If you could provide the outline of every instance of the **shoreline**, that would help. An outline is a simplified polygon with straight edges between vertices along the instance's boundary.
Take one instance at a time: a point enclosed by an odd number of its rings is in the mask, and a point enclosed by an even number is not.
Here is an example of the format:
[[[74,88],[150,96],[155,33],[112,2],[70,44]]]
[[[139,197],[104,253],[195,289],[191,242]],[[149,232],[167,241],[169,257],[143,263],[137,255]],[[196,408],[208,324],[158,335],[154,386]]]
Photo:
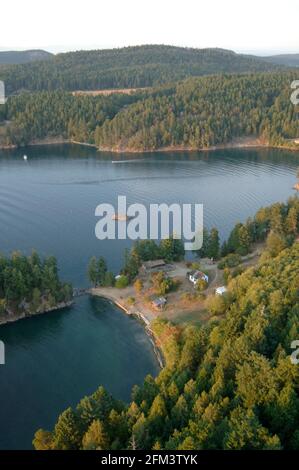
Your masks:
[[[108,153],[112,153],[117,155],[126,154],[153,154],[158,152],[161,153],[180,153],[184,152],[188,153],[199,152],[209,152],[219,150],[245,149],[274,149],[287,150],[293,152],[299,152],[299,146],[296,148],[288,146],[280,146],[261,144],[256,144],[252,145],[237,145],[239,146],[231,145],[222,145],[204,148],[197,148],[199,149],[191,148],[176,147],[170,148],[168,147],[151,150],[137,150],[127,149],[121,150],[111,149],[97,148],[98,152]]]
[[[106,288],[97,288],[91,288],[88,293],[92,296],[100,297],[114,304],[120,309],[127,315],[133,317],[138,320],[141,321],[144,326],[145,332],[149,338],[152,344],[155,356],[161,369],[165,367],[166,362],[161,348],[158,343],[157,339],[153,331],[150,326],[152,319],[148,318],[146,314],[142,313],[133,306],[130,308],[126,307],[121,301],[118,296],[109,295],[105,291],[101,290]]]
[[[27,144],[18,146],[18,145],[13,144],[9,145],[1,145],[0,143],[0,150],[9,150],[25,148],[30,147],[44,146],[59,145],[71,145],[69,144],[91,147],[97,149],[97,145],[93,144],[67,139],[56,137],[58,138],[47,138],[39,140],[34,140]]]
[[[20,146],[14,145],[0,145],[0,150],[10,150],[29,147],[59,145],[76,145],[90,147],[95,149],[99,152],[107,153],[111,153],[116,155],[124,153],[129,154],[152,154],[157,152],[164,153],[189,152],[187,153],[198,152],[208,152],[218,150],[243,149],[276,149],[287,150],[293,152],[299,152],[299,145],[295,146],[283,145],[275,145],[262,142],[258,139],[241,139],[240,141],[214,145],[215,146],[197,148],[181,146],[176,146],[172,147],[168,146],[155,149],[135,149],[123,147],[124,148],[114,147],[99,147],[95,144],[60,138],[57,138],[51,139],[43,139],[39,141],[33,141],[25,145]]]
[[[35,313],[27,313],[23,311],[23,312],[18,315],[16,314],[8,314],[4,319],[1,315],[0,317],[0,326],[10,323],[12,323],[29,318],[59,310],[65,309],[70,307],[74,304],[74,300],[72,300],[68,302],[62,302],[53,307],[34,312]]]
[[[112,303],[129,316],[133,317],[138,320],[143,324],[146,335],[148,336],[153,348],[153,350],[160,368],[163,369],[166,365],[163,352],[158,343],[153,331],[150,327],[151,320],[145,315],[138,310],[132,311],[125,306],[117,297],[108,295],[107,293],[98,292],[99,288],[86,289],[82,295],[88,295],[100,297]],[[72,307],[74,304],[74,300],[57,304],[56,306],[32,313],[21,312],[19,315],[15,314],[7,314],[5,318],[0,315],[0,327],[7,324],[14,323],[18,321],[53,312],[54,311],[66,309]]]
[[[98,151],[102,152],[119,154],[126,153],[130,153],[134,154],[145,153],[166,152],[164,153],[179,152],[205,152],[218,150],[233,149],[251,149],[258,148],[262,149],[266,148],[271,149],[278,149],[294,151],[299,151],[299,145],[273,145],[261,140],[260,138],[248,137],[241,137],[227,143],[219,144],[208,147],[204,147],[196,148],[185,146],[168,146],[162,147],[155,149],[147,149],[143,150],[139,149],[133,149],[125,147],[99,147]]]

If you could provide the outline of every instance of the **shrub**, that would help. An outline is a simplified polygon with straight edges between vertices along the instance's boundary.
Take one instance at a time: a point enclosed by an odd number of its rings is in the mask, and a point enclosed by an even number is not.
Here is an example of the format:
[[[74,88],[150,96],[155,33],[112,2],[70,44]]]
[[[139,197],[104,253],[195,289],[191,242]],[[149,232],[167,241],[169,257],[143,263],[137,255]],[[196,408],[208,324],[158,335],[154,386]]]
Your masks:
[[[206,307],[210,314],[215,315],[220,315],[224,314],[227,306],[226,300],[224,295],[220,296],[219,295],[217,296],[211,296],[207,298],[206,303]]]
[[[223,275],[223,277],[225,285],[227,285],[228,282],[230,278],[230,269],[228,268],[224,268]]]
[[[143,287],[143,281],[142,283],[141,279],[138,278],[135,282],[134,284],[134,288],[137,293],[140,293],[142,291]]]
[[[175,285],[176,285],[174,281],[170,278],[165,275],[165,273],[161,272],[156,272],[158,273],[153,273],[151,280],[157,295],[164,295],[174,289]]]
[[[208,284],[206,280],[202,279],[200,279],[196,284],[195,288],[197,289],[195,290],[201,291],[199,292],[206,290],[208,286]]]
[[[197,294],[197,298],[200,300],[205,300],[206,298],[206,294],[202,292],[200,292]]]
[[[113,273],[111,272],[106,272],[104,277],[103,286],[108,287],[113,287],[115,283],[115,278]]]
[[[195,292],[184,292],[180,297],[181,300],[185,302],[192,302],[196,300],[197,298],[197,296]]]
[[[128,297],[127,301],[128,305],[132,305],[135,304],[135,297],[131,296],[129,297]]]
[[[218,263],[218,267],[219,269],[230,268],[238,266],[241,262],[242,260],[240,255],[238,254],[231,253],[226,256]]]
[[[286,247],[286,243],[283,237],[278,234],[274,232],[272,232],[268,235],[266,243],[267,249],[271,257],[275,257]]]
[[[115,285],[115,287],[121,289],[127,287],[129,285],[129,281],[127,276],[126,275],[122,275],[116,280]]]
[[[231,271],[231,277],[234,278],[240,275],[241,274],[245,271],[245,268],[242,266],[237,266],[236,268]]]
[[[192,262],[194,263],[191,263],[191,269],[194,270],[200,270],[200,263],[196,262]]]

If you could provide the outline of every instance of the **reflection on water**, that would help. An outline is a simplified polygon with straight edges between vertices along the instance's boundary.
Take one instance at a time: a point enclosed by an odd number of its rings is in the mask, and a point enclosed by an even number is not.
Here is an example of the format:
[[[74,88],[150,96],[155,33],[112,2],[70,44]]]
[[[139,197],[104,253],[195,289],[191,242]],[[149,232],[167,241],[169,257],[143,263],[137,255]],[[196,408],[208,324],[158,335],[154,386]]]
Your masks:
[[[222,238],[227,237],[233,225],[254,214],[259,207],[287,199],[293,193],[292,188],[299,159],[297,153],[280,150],[264,149],[240,149],[205,152],[145,154],[137,155],[99,153],[93,149],[77,146],[51,146],[47,147],[32,147],[25,150],[29,161],[23,161],[24,150],[0,152],[0,250],[5,253],[18,248],[29,253],[33,247],[43,254],[57,255],[63,276],[79,286],[86,284],[86,265],[90,256],[105,254],[110,268],[117,272],[122,264],[124,249],[130,245],[130,241],[98,241],[94,233],[96,221],[94,212],[97,205],[104,202],[112,203],[116,208],[118,195],[126,195],[128,204],[139,202],[147,206],[151,203],[204,203],[204,222],[207,227],[218,226]],[[131,162],[114,165],[115,160]]]
[[[143,326],[117,309],[111,303],[98,298],[80,297],[72,309],[42,315],[0,327],[0,336],[6,347],[6,366],[0,366],[0,390],[1,394],[0,413],[0,449],[17,448],[30,448],[34,433],[39,427],[52,428],[59,413],[70,406],[74,406],[83,396],[93,393],[100,385],[104,385],[113,396],[129,401],[132,385],[142,382],[146,374],[157,375],[158,365],[149,339],[144,332]]]

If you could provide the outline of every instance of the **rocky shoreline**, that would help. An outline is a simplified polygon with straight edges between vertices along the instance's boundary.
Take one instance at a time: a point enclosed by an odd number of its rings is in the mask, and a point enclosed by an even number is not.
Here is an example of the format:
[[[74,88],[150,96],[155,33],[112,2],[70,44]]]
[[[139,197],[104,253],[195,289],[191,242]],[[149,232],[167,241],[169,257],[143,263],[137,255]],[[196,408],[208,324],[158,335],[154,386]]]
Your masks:
[[[71,307],[74,303],[74,301],[72,300],[68,302],[62,302],[58,304],[53,307],[44,308],[36,311],[35,313],[29,313],[28,311],[24,311],[19,314],[10,313],[6,314],[4,318],[2,314],[0,317],[0,326],[8,323],[12,323],[23,319],[35,317],[35,316],[43,314],[52,312],[53,311],[60,310]]]
[[[140,154],[145,153],[149,154],[157,152],[167,153],[176,152],[205,152],[217,150],[242,149],[248,148],[249,149],[262,149],[266,148],[271,149],[279,149],[299,152],[299,145],[274,145],[264,142],[259,139],[242,138],[235,141],[224,144],[218,144],[213,146],[197,148],[182,146],[170,146],[153,149],[137,149],[119,146],[113,147],[98,147],[94,144],[56,137],[58,138],[47,138],[37,141],[33,141],[23,146],[19,147],[16,145],[0,145],[0,150],[10,150],[23,147],[45,146],[70,144],[84,146],[94,148],[101,152],[120,154],[124,153],[133,154]]]
[[[107,147],[99,147],[98,151],[118,154],[125,153],[130,153],[134,154],[145,153],[166,152],[164,153],[177,152],[205,152],[217,150],[234,149],[243,149],[266,148],[281,149],[293,151],[299,151],[299,145],[296,144],[292,145],[273,145],[258,138],[249,138],[245,137],[243,138],[239,138],[227,143],[219,144],[208,147],[203,147],[197,148],[185,146],[169,146],[153,149],[134,149],[123,146]]]

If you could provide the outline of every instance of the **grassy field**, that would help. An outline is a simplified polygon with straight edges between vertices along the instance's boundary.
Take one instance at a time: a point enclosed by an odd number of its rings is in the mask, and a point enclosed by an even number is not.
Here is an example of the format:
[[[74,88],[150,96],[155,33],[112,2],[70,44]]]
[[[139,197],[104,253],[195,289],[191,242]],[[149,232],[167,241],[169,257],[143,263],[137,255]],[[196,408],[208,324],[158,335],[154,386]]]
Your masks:
[[[133,88],[113,89],[93,90],[77,90],[72,92],[73,97],[74,96],[85,96],[83,95],[90,96],[100,96],[98,95],[108,96],[114,94],[127,94],[129,95],[138,92],[147,90],[151,89],[148,87],[146,88]]]

